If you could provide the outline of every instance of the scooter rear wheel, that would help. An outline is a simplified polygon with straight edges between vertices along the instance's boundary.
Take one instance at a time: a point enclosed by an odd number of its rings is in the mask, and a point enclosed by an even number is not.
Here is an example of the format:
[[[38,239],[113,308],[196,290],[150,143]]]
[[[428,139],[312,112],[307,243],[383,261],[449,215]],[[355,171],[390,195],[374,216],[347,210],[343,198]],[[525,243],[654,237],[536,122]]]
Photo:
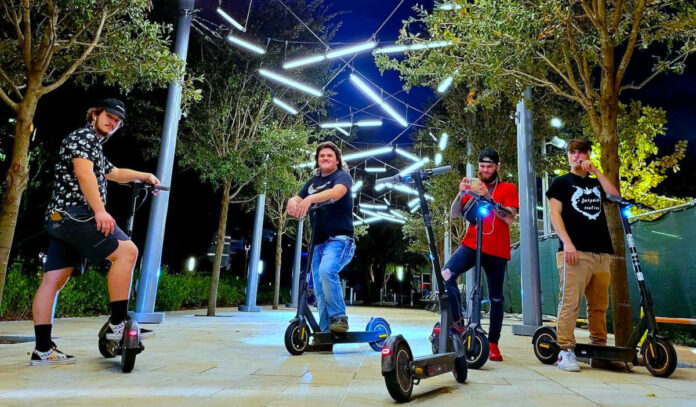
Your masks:
[[[385,382],[389,393],[394,400],[400,403],[409,402],[412,393],[414,384],[413,375],[411,371],[411,363],[413,359],[411,354],[406,344],[401,341],[394,350],[395,358],[395,366],[393,370],[384,373]]]
[[[127,373],[131,372],[133,370],[135,363],[137,352],[138,354],[138,349],[124,348],[121,358],[121,362],[122,372]]]
[[[538,360],[545,364],[553,364],[558,360],[559,349],[556,344],[557,336],[555,329],[551,327],[545,326],[537,329],[535,332],[532,340],[534,352]]]
[[[388,323],[384,318],[378,318],[372,318],[368,323],[365,330],[369,332],[378,332],[381,338],[377,341],[369,343],[370,347],[376,352],[380,352],[384,346],[391,333],[390,325]]]
[[[463,335],[465,354],[468,366],[468,368],[475,369],[479,369],[487,362],[489,355],[489,342],[487,337],[483,332],[476,331],[474,335],[467,333]]]
[[[669,341],[663,338],[655,338],[655,346],[651,346],[651,342],[648,338],[643,345],[642,350],[642,354],[645,365],[648,370],[653,376],[660,377],[668,377],[675,371],[677,364],[677,354],[675,349]]]
[[[112,351],[112,347],[109,342],[105,337],[100,337],[98,343],[98,347],[100,352],[103,357],[108,358],[112,358],[116,356],[116,355],[117,354]]]
[[[292,322],[287,328],[285,334],[284,340],[286,348],[290,354],[295,355],[299,355],[303,354],[307,347],[309,339],[308,330],[305,328],[301,330],[299,322]]]

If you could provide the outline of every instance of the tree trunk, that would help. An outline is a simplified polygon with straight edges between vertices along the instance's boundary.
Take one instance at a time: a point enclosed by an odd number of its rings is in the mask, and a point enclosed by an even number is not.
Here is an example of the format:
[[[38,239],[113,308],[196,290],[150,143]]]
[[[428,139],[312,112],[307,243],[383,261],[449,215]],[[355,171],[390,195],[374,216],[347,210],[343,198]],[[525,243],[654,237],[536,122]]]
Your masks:
[[[613,320],[613,324],[616,346],[623,346],[630,336],[633,327],[631,313],[631,307],[627,276],[623,230],[618,208],[614,205],[605,205],[608,225],[612,240],[614,252],[611,263],[611,285]],[[606,119],[600,139],[601,149],[601,163],[607,178],[620,190],[620,181],[619,177],[620,163],[618,156],[618,135],[616,121],[616,113],[608,112],[602,112]]]
[[[229,204],[231,184],[232,182],[230,178],[225,180],[225,181],[221,203],[219,220],[216,243],[216,248],[212,271],[208,305],[207,316],[215,316],[217,296],[220,274],[221,262],[224,246],[224,239],[225,235]]]
[[[21,199],[28,183],[28,152],[29,148],[32,122],[36,109],[38,98],[33,91],[27,90],[26,95],[19,107],[16,119],[15,134],[10,165],[6,175],[6,186],[0,214],[0,304],[2,304],[2,298],[11,249],[13,241]]]
[[[273,304],[272,309],[278,309],[279,305],[280,297],[279,297],[281,273],[282,259],[282,239],[285,220],[285,216],[282,207],[283,203],[281,199],[279,210],[280,215],[278,219],[277,230],[276,243],[276,247],[275,272],[274,291]]]

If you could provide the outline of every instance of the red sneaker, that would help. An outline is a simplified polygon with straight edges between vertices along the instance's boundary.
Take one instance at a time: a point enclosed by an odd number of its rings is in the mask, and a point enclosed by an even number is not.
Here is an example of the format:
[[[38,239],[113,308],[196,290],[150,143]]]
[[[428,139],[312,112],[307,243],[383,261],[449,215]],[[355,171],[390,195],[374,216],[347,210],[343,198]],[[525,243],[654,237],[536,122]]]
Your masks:
[[[503,358],[501,354],[497,344],[493,343],[490,343],[489,352],[489,359],[492,361],[503,361]]]

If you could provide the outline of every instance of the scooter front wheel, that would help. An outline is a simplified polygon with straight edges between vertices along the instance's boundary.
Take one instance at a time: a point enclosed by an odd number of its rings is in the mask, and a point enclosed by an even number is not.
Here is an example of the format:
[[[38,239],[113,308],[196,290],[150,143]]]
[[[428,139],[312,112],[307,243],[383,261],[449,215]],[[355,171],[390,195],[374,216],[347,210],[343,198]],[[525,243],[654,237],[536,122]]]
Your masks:
[[[659,337],[654,339],[654,344],[648,339],[644,342],[642,349],[642,354],[645,365],[648,370],[653,376],[660,377],[668,377],[675,371],[677,364],[677,354],[675,349],[669,341]]]
[[[489,355],[489,342],[487,337],[483,332],[476,331],[473,335],[468,331],[463,337],[465,354],[468,367],[472,369],[479,369],[487,362]]]
[[[291,355],[299,355],[303,354],[307,347],[309,339],[308,331],[307,328],[301,328],[299,322],[292,322],[286,329],[284,340],[286,348]]]
[[[100,337],[98,343],[98,347],[100,352],[103,357],[108,358],[112,358],[116,356],[115,347],[113,344],[104,337]]]
[[[138,349],[124,348],[121,358],[121,362],[122,372],[127,373],[131,372],[133,370],[135,363],[137,352],[138,354]]]
[[[532,340],[534,352],[538,360],[545,364],[553,364],[558,360],[559,349],[556,343],[557,339],[557,335],[555,329],[549,326],[545,326],[537,329],[535,332]]]
[[[377,352],[380,352],[384,346],[391,333],[390,325],[388,323],[384,318],[378,318],[372,318],[368,323],[366,327],[366,331],[371,332],[377,332],[380,338],[378,341],[370,342],[369,344],[372,349]]]
[[[394,351],[395,355],[395,366],[393,370],[384,373],[385,382],[389,393],[394,400],[400,403],[408,402],[412,394],[414,383],[411,367],[412,357],[406,343],[400,342]]]

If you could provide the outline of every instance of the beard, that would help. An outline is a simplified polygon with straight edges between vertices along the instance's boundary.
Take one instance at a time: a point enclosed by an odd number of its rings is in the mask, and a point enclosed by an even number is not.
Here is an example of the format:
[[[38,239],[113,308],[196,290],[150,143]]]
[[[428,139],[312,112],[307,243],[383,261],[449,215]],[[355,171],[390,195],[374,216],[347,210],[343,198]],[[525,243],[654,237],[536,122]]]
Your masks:
[[[484,177],[479,171],[479,177],[482,182],[486,184],[490,184],[494,182],[499,177],[498,170],[495,171],[495,172],[488,177]]]

